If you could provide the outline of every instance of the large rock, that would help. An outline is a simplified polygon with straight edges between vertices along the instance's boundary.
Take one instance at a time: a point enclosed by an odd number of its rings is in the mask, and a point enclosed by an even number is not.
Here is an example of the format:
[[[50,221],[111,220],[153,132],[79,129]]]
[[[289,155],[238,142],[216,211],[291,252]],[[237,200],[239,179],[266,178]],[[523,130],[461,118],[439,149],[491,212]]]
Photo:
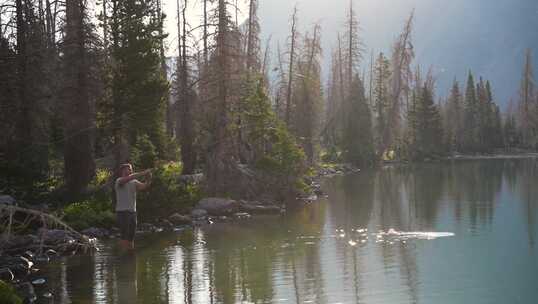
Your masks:
[[[191,215],[194,220],[206,219],[205,218],[207,217],[208,213],[206,210],[200,209],[195,209],[191,211]]]
[[[192,223],[192,220],[190,216],[181,215],[177,213],[173,214],[167,219],[175,225],[187,225]]]
[[[238,211],[239,207],[239,202],[230,199],[216,198],[205,198],[200,200],[195,207],[195,209],[199,209],[206,210],[209,215],[219,216],[224,215],[229,215],[233,214]]]
[[[45,244],[50,245],[61,245],[74,244],[76,241],[74,237],[68,232],[64,230],[56,229],[49,230],[41,229],[40,229],[38,233],[40,237],[43,237],[44,241]]]
[[[8,195],[0,195],[0,204],[12,205],[15,204],[16,200],[12,197]]]
[[[2,244],[0,241],[0,247],[3,247],[7,249],[22,249],[26,247],[28,247],[38,242],[38,238],[36,236],[32,235],[21,235],[17,236],[12,236],[7,242]]]

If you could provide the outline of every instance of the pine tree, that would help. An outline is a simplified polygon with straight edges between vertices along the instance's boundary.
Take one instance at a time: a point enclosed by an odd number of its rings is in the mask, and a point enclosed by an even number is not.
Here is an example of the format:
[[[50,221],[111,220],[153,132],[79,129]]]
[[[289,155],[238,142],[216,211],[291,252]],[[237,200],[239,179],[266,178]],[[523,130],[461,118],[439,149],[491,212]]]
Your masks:
[[[165,112],[165,99],[168,93],[168,82],[162,73],[160,53],[161,42],[164,37],[159,34],[162,28],[162,17],[158,16],[158,4],[156,0],[146,1],[125,0],[127,1],[112,0],[113,12],[111,17],[113,42],[112,48],[113,68],[112,92],[114,103],[115,142],[119,147],[123,141],[131,145],[135,144],[137,139],[147,135],[161,156],[164,149],[164,127],[162,123]],[[124,161],[127,159],[119,159],[116,161]],[[125,154],[119,158],[126,158]]]
[[[371,121],[371,113],[366,100],[364,86],[358,75],[356,74],[350,88],[350,94],[346,99],[345,108],[342,148],[344,160],[358,166],[363,166],[373,162],[375,157]]]
[[[521,144],[526,148],[532,147],[538,144],[538,111],[536,110],[537,106],[534,101],[535,89],[535,81],[533,71],[532,54],[530,49],[527,49],[525,53],[525,59],[519,94],[519,102],[518,106],[519,110],[517,122],[522,138]]]
[[[386,128],[388,128],[389,110],[390,104],[389,97],[390,66],[389,62],[382,52],[381,52],[376,62],[374,70],[374,86],[373,99],[375,110],[375,125],[374,125],[376,137],[376,148],[378,153],[383,153],[383,136],[386,132]]]
[[[463,136],[463,125],[464,121],[463,116],[464,111],[462,103],[462,98],[458,82],[454,80],[448,99],[447,106],[447,121],[449,129],[450,130],[446,130],[452,135],[449,141],[449,147],[450,151],[459,151],[463,148],[463,144],[462,140]]]
[[[416,112],[417,135],[414,149],[415,153],[414,152],[415,159],[422,159],[433,156],[437,156],[441,153],[442,141],[443,136],[442,131],[441,117],[438,109],[433,100],[433,94],[431,89],[426,85],[424,85],[421,90],[421,95],[418,101],[418,104]]]
[[[320,43],[321,41],[321,27],[315,24],[312,34],[307,33],[304,37],[304,44],[303,52],[298,55],[297,62],[297,68],[298,72],[301,76],[297,81],[293,99],[296,103],[292,113],[296,118],[290,125],[290,129],[295,136],[305,152],[309,165],[313,165],[315,161],[320,116],[319,115],[323,97],[321,78],[321,59],[322,52]]]
[[[514,115],[509,113],[506,117],[504,123],[503,127],[503,131],[504,147],[508,149],[514,148],[518,146],[519,144],[519,136],[516,123],[516,119]]]
[[[477,148],[478,134],[478,111],[477,102],[478,104],[476,93],[474,80],[473,76],[471,72],[469,72],[466,89],[465,98],[464,121],[463,142],[464,152],[476,152]]]

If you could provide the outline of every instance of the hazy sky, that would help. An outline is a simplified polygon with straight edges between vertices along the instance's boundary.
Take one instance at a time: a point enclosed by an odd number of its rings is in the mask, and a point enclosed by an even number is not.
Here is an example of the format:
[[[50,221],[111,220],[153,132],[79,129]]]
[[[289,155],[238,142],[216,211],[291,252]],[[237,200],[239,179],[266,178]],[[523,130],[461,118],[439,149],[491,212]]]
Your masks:
[[[163,0],[164,10],[167,15],[167,19],[165,23],[166,30],[169,34],[169,38],[167,40],[168,51],[166,52],[171,56],[175,56],[177,49],[177,0]],[[201,0],[188,0],[187,19],[191,26],[195,27],[201,24],[203,19],[203,8]],[[245,20],[248,13],[247,0],[237,0],[239,9],[238,19],[240,23]],[[182,7],[185,0],[179,0]],[[235,11],[233,13],[235,17]]]
[[[462,84],[466,79],[466,74],[470,69],[474,71],[476,77],[483,76],[491,80],[496,95],[501,103],[505,104],[517,91],[523,63],[524,48],[533,48],[535,58],[538,58],[538,0],[352,0],[361,26],[361,37],[367,49],[362,69],[369,65],[370,54],[382,51],[390,54],[390,47],[411,11],[415,8],[415,25],[413,34],[416,56],[415,64],[419,64],[425,69],[431,66],[435,72],[440,95],[445,95],[451,82],[456,77]],[[271,46],[275,51],[277,42],[284,46],[290,29],[289,21],[294,5],[299,7],[299,27],[301,32],[311,29],[314,23],[320,23],[322,27],[322,45],[326,59],[324,63],[325,75],[328,67],[330,53],[336,42],[338,32],[342,32],[349,0],[258,0],[263,43],[269,35],[272,35]],[[170,35],[168,55],[176,55],[176,0],[164,0],[165,10],[168,14],[167,29]],[[200,25],[202,11],[199,0],[189,1],[188,19],[193,26]],[[248,11],[247,6],[248,0],[237,0],[243,14],[239,19],[243,20]]]

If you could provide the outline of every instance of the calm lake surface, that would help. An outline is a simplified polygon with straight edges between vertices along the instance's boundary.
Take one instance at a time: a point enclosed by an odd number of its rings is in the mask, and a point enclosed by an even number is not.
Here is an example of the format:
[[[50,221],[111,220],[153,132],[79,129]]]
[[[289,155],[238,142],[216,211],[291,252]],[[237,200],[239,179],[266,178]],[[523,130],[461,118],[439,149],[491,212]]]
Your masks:
[[[217,224],[171,233],[156,234],[137,237],[136,254],[119,256],[114,241],[99,244],[100,251],[92,255],[64,258],[49,265],[46,269],[55,303],[501,303],[538,303],[538,161],[532,159],[490,160],[448,162],[410,166],[392,166],[353,175],[328,178],[323,183],[328,197],[294,214],[223,224]]]

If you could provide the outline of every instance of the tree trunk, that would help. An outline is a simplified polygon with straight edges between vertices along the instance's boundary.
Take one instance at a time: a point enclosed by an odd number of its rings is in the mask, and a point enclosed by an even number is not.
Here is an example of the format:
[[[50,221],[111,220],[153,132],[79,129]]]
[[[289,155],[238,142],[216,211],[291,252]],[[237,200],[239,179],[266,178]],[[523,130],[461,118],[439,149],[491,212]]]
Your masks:
[[[66,5],[66,28],[64,45],[65,73],[64,109],[65,129],[65,137],[64,156],[66,185],[70,198],[74,198],[84,191],[94,175],[95,167],[93,156],[93,145],[91,133],[92,127],[92,121],[89,101],[88,86],[88,71],[85,48],[85,34],[83,26],[84,12],[85,8],[82,0],[67,0]]]
[[[26,46],[27,34],[27,24],[24,15],[24,5],[22,0],[16,0],[16,4],[17,44],[17,93],[19,101],[19,115],[17,119],[17,138],[19,142],[16,146],[18,146],[20,151],[27,150],[32,141],[31,134],[31,125],[32,120],[30,115],[31,106],[26,95],[27,84],[27,50]]]
[[[213,140],[212,145],[209,149],[209,154],[207,160],[207,188],[209,195],[217,195],[226,193],[227,178],[229,178],[230,168],[235,160],[231,153],[229,127],[229,104],[228,96],[229,84],[227,79],[229,71],[229,59],[228,32],[229,32],[227,15],[226,0],[219,0],[218,5],[218,26],[216,55],[217,67],[215,73],[217,73],[217,101],[215,118],[216,119],[213,131]]]
[[[183,24],[181,36],[180,47],[181,57],[181,64],[179,72],[179,91],[180,95],[179,104],[181,115],[180,119],[181,129],[180,139],[181,145],[181,153],[183,165],[182,174],[187,175],[193,174],[195,169],[196,159],[193,146],[194,142],[192,103],[194,97],[190,92],[188,81],[189,76],[188,71],[186,38],[187,34],[186,27],[187,26],[186,17],[187,0],[184,0],[184,6],[182,12],[182,20]]]

